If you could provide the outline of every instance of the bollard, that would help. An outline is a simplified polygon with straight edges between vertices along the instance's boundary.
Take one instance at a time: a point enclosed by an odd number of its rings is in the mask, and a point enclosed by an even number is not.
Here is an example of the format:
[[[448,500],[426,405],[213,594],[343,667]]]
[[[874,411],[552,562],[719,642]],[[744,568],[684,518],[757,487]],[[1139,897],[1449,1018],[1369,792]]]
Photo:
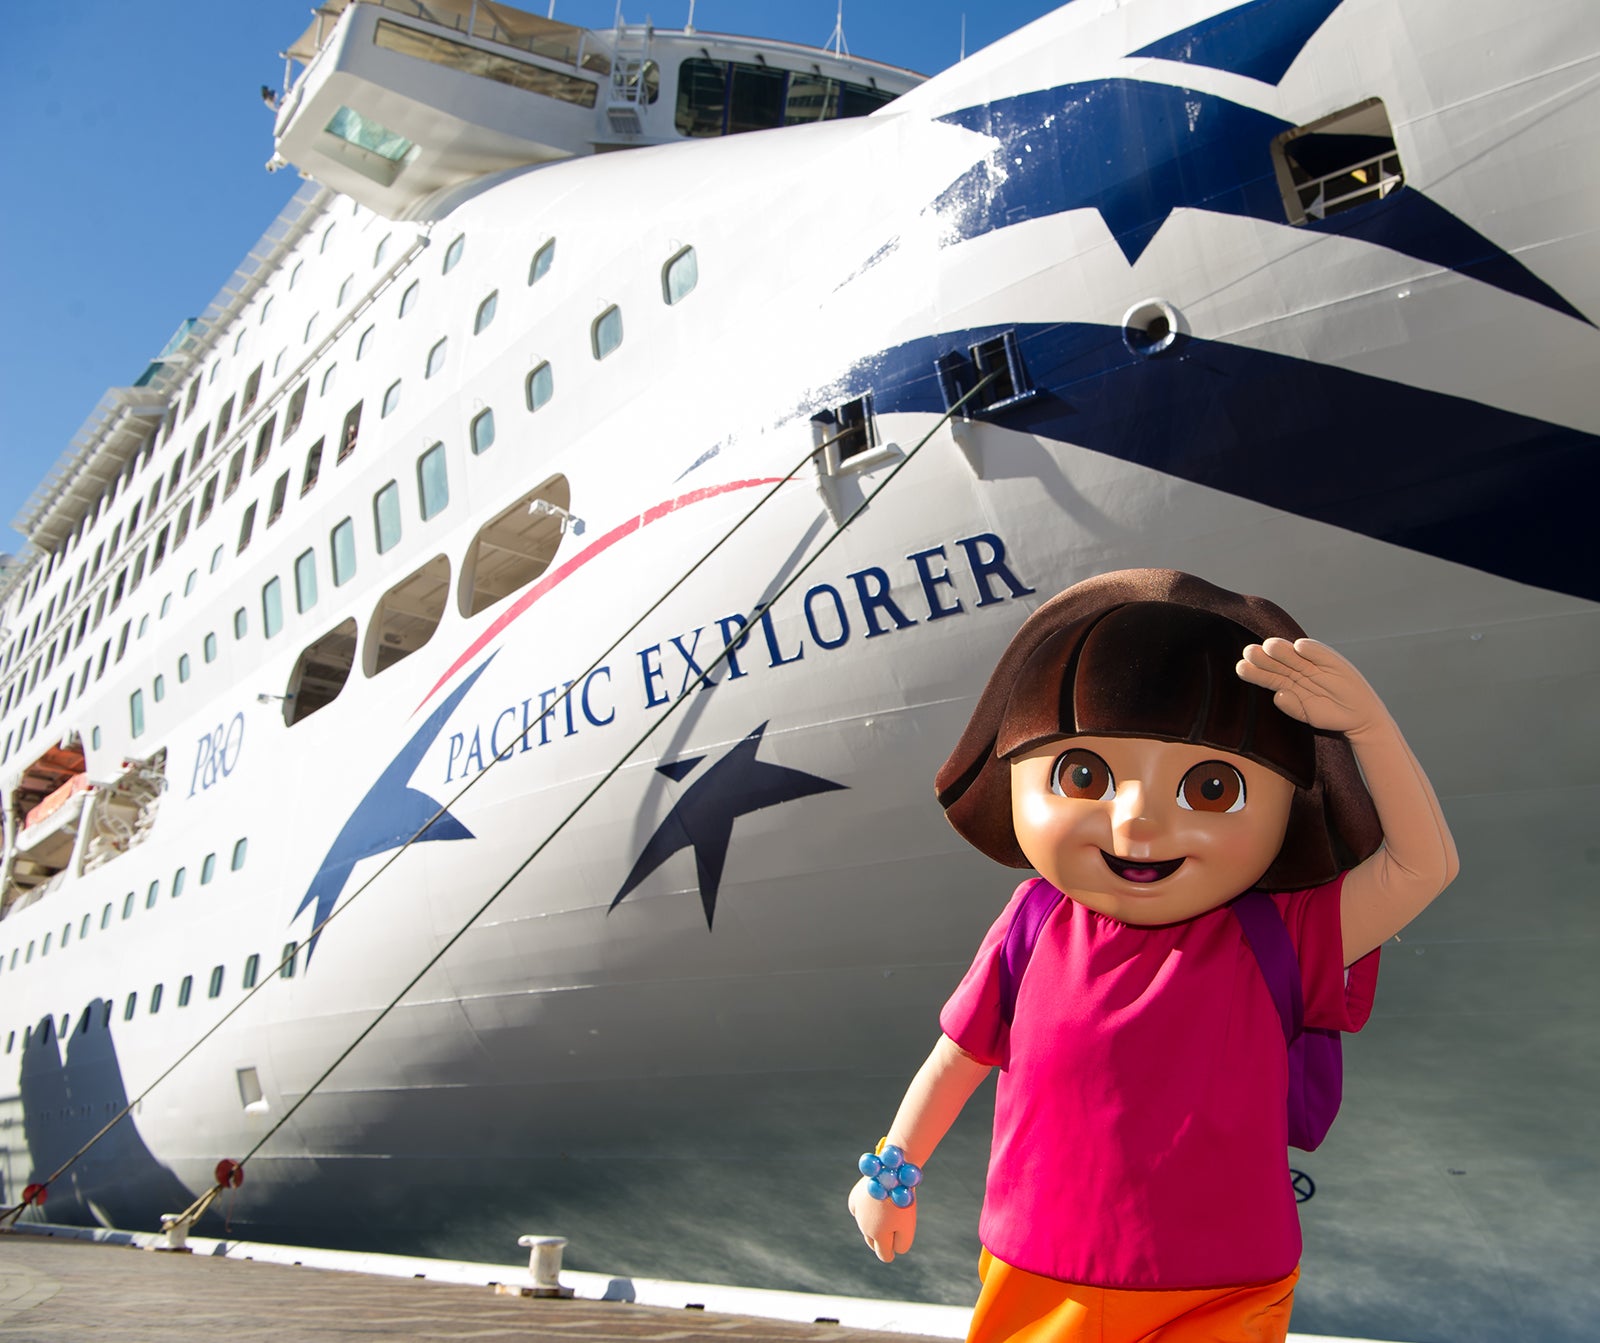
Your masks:
[[[496,1290],[525,1296],[548,1298],[572,1298],[575,1289],[562,1286],[559,1281],[563,1251],[567,1241],[565,1237],[526,1235],[519,1238],[518,1245],[530,1251],[529,1270],[532,1285],[528,1287],[507,1286]]]

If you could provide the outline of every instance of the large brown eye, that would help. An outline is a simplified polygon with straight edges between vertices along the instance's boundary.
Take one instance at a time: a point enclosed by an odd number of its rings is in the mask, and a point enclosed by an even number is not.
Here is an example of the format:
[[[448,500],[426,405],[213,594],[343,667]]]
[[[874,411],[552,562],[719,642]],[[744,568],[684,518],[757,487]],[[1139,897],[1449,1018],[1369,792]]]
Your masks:
[[[1232,766],[1220,761],[1207,761],[1193,767],[1186,773],[1180,783],[1177,796],[1179,806],[1188,810],[1216,813],[1228,813],[1240,811],[1245,803],[1245,784],[1239,772]]]
[[[1074,749],[1066,752],[1058,758],[1054,765],[1051,780],[1051,790],[1058,795],[1075,799],[1106,800],[1114,796],[1115,787],[1110,768],[1102,758],[1088,750]]]

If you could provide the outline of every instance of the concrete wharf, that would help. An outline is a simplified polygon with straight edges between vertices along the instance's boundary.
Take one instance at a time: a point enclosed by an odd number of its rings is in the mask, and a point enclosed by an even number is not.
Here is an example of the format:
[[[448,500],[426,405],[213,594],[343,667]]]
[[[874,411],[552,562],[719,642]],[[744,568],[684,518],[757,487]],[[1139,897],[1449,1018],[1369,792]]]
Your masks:
[[[51,1343],[92,1338],[110,1343],[163,1343],[182,1335],[251,1343],[314,1340],[320,1343],[371,1343],[375,1340],[570,1340],[574,1343],[761,1343],[932,1343],[925,1335],[880,1332],[837,1324],[742,1316],[691,1308],[644,1305],[624,1300],[542,1299],[497,1293],[487,1285],[318,1269],[305,1264],[247,1261],[207,1251],[213,1243],[194,1242],[194,1253],[151,1253],[133,1245],[34,1233],[0,1235],[0,1340]],[[525,1268],[507,1267],[503,1274],[508,1287],[527,1281]]]

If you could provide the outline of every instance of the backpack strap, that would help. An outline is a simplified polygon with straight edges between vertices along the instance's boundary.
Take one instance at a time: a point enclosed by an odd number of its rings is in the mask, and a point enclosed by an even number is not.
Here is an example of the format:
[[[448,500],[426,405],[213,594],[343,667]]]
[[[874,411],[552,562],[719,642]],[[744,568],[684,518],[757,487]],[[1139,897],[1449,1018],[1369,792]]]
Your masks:
[[[1258,890],[1252,890],[1234,901],[1231,908],[1256,959],[1279,1016],[1286,1040],[1292,1044],[1302,1033],[1304,1012],[1302,983],[1299,962],[1289,933],[1270,896]]]
[[[1035,878],[1030,883],[1014,913],[1001,947],[999,968],[1000,1009],[1002,1020],[1009,1026],[1013,1022],[1020,983],[1047,920],[1065,896],[1062,892],[1043,878]]]

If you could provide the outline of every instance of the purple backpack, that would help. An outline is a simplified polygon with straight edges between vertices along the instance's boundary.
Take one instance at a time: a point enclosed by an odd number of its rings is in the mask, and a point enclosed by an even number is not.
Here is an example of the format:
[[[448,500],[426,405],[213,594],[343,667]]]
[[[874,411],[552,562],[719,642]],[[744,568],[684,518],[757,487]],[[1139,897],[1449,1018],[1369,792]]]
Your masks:
[[[1258,963],[1278,1013],[1286,1041],[1289,1066],[1287,1108],[1289,1145],[1310,1152],[1323,1141],[1338,1111],[1342,1093],[1342,1053],[1338,1031],[1304,1027],[1301,975],[1292,941],[1269,895],[1253,890],[1235,900],[1230,906]],[[1019,984],[1044,926],[1065,895],[1041,877],[1033,881],[1014,914],[1001,948],[1000,991],[1002,1019],[1009,1025],[1013,1021]]]

